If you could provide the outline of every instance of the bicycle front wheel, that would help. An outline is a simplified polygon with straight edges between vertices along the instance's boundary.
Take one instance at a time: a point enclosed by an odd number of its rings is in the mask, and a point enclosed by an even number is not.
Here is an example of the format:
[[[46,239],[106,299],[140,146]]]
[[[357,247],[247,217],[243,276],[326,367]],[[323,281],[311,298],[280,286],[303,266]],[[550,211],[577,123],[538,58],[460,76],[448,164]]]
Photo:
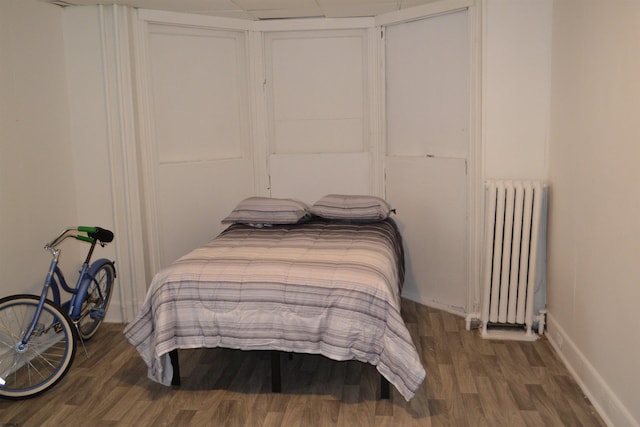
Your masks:
[[[35,329],[26,344],[22,345],[21,341],[36,314],[39,301],[38,297],[30,295],[16,295],[0,299],[0,376],[5,382],[0,387],[0,397],[11,399],[25,399],[39,395],[57,384],[69,370],[75,355],[76,346],[73,324],[59,306],[46,299]]]
[[[114,265],[110,262],[106,261],[96,269],[87,288],[87,291],[82,303],[80,318],[77,323],[79,336],[84,340],[88,340],[94,336],[103,320],[106,314],[111,298],[115,276],[115,270]]]

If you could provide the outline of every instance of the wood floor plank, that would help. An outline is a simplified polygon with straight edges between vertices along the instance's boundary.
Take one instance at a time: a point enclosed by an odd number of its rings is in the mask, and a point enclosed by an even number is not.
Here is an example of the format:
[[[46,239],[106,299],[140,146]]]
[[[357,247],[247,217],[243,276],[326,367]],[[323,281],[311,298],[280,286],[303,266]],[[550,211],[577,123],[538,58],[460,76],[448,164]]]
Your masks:
[[[461,396],[463,401],[465,417],[466,421],[465,425],[477,427],[492,427],[485,415],[480,398],[479,393],[462,393]]]
[[[545,426],[545,422],[540,415],[540,413],[534,410],[535,411],[521,411],[521,415],[527,427],[536,427]]]
[[[573,420],[564,419],[570,412],[564,410],[564,399],[561,399],[561,396],[555,396],[552,398],[546,393],[541,385],[535,384],[530,384],[526,386],[534,401],[537,412],[539,413],[545,424],[545,426],[554,427],[564,427],[566,422],[570,422]],[[558,411],[560,409],[560,414]]]
[[[449,342],[451,350],[452,361],[457,380],[457,390],[461,393],[477,393],[477,389],[475,383],[473,370],[470,367],[469,354],[465,353],[460,338],[460,333],[455,333],[449,334]],[[463,334],[467,334],[466,330]]]
[[[601,421],[600,417],[595,410],[590,404],[576,404],[575,399],[569,399],[568,402],[575,416],[578,421],[578,425],[585,426],[600,426]]]
[[[279,413],[269,412],[264,419],[264,421],[262,425],[264,427],[278,427],[283,426],[283,424],[282,420],[284,416],[284,413]]]
[[[535,404],[533,401],[528,389],[524,383],[513,381],[507,381],[507,386],[509,391],[515,402],[515,407],[520,411],[535,410]]]
[[[306,397],[304,395],[296,394],[292,394],[288,402],[284,416],[283,421],[283,425],[292,426],[302,426],[304,412],[305,412]]]
[[[564,396],[576,417],[581,425],[597,425],[599,417],[594,408],[574,380],[567,374],[561,375],[550,375],[552,381],[557,387],[557,392]]]
[[[0,424],[27,426],[89,425],[95,426],[215,425],[226,426],[399,426],[406,427],[452,426],[457,427],[510,426],[568,426],[605,427],[603,422],[544,337],[536,342],[501,342],[482,339],[477,331],[465,331],[463,318],[407,300],[402,300],[402,311],[428,376],[413,399],[407,403],[393,386],[389,400],[379,400],[379,376],[375,367],[354,361],[336,362],[317,355],[282,355],[283,393],[271,394],[270,361],[268,352],[247,352],[225,349],[180,350],[182,386],[166,387],[148,380],[146,366],[135,350],[124,338],[121,324],[103,324],[94,339],[86,343],[89,359],[80,351],[69,374],[55,387],[43,395],[26,401],[0,401]]]
[[[487,378],[488,382],[483,384],[479,394],[485,413],[490,414],[495,425],[516,426],[523,426],[525,423],[521,416],[517,403],[507,382],[498,378],[492,376]]]
[[[318,425],[323,426],[332,425],[336,425],[338,421],[339,417],[341,402],[334,400],[328,400],[322,399],[319,404],[319,410]]]

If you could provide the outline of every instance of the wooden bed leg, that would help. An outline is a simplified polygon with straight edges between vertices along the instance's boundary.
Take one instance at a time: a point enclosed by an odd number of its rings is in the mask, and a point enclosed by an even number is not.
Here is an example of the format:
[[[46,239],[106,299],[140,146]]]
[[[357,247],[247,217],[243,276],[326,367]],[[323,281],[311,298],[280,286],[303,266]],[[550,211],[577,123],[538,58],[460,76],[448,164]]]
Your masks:
[[[180,375],[179,366],[178,351],[179,350],[175,349],[169,352],[170,359],[173,369],[173,374],[172,378],[171,385],[178,386],[180,386]]]
[[[381,384],[381,394],[380,398],[386,400],[390,399],[390,384],[389,382],[384,376],[380,375],[381,381],[380,386]]]
[[[271,363],[272,379],[271,377],[272,383],[272,393],[281,393],[281,372],[280,359],[280,355],[279,351],[272,350],[271,353]]]

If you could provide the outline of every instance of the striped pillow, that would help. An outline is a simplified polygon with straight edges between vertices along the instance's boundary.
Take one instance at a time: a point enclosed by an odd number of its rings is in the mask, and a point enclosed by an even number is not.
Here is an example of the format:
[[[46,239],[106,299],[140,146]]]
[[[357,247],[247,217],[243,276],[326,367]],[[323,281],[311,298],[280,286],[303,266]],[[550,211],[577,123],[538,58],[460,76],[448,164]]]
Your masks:
[[[329,219],[333,219],[349,221],[370,222],[379,221],[388,218],[391,212],[395,212],[389,204],[383,199],[375,196],[359,195],[341,195],[331,194],[323,197],[310,207],[310,212],[314,215]]]
[[[309,216],[309,207],[303,202],[292,199],[282,199],[263,197],[249,197],[239,203],[227,217],[222,220],[222,223],[236,223],[247,224],[255,226],[261,226],[279,224],[294,224],[299,222]]]

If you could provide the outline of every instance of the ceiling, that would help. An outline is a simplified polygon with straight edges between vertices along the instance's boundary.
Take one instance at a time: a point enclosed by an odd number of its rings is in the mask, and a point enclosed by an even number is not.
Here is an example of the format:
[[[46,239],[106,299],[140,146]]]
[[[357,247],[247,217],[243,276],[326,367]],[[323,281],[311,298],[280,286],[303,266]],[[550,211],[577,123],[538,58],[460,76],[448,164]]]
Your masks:
[[[359,17],[368,17],[433,2],[439,0],[42,0],[46,2],[62,6],[108,4],[113,3],[127,5],[138,8],[152,9],[235,18],[254,20],[321,17],[330,18]]]

